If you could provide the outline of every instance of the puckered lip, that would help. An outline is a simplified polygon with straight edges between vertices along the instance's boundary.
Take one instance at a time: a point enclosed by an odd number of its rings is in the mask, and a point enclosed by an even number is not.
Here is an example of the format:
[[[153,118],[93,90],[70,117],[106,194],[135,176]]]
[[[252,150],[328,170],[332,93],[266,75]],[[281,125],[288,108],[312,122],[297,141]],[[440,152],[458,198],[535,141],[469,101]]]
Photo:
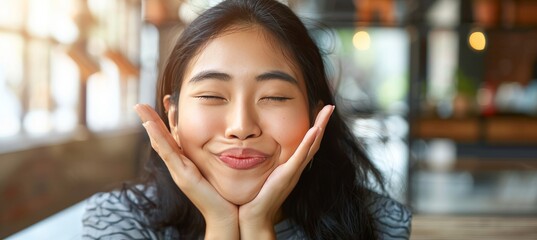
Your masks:
[[[232,148],[223,151],[217,154],[218,158],[224,163],[231,168],[241,170],[251,169],[261,164],[266,161],[269,157],[269,155],[257,150],[249,148]]]

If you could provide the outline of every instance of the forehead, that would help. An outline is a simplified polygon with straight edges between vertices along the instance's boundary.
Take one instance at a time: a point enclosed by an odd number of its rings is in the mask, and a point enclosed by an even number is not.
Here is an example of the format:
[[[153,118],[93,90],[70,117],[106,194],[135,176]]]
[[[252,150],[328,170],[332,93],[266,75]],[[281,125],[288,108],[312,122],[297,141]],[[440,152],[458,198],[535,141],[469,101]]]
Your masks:
[[[189,62],[185,72],[185,79],[199,71],[210,70],[235,71],[237,70],[248,71],[282,70],[294,76],[305,89],[305,83],[299,65],[294,59],[288,48],[284,47],[278,39],[269,32],[261,27],[256,25],[235,25],[223,31],[208,41]]]

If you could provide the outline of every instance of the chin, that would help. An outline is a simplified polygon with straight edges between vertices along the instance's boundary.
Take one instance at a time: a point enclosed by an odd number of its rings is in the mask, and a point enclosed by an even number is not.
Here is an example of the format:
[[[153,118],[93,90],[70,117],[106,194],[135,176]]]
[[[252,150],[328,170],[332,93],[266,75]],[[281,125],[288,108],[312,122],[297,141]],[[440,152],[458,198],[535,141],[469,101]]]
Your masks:
[[[242,196],[240,196],[236,195],[238,196],[233,196],[225,197],[226,200],[238,206],[244,205],[245,204],[251,201],[255,198],[255,194],[254,196],[246,196],[248,197]]]
[[[239,184],[243,186],[233,186],[226,189],[221,189],[220,193],[221,193],[222,197],[228,201],[238,206],[243,205],[253,200],[258,194],[263,184],[263,182],[259,183],[261,184],[244,186],[244,184]]]

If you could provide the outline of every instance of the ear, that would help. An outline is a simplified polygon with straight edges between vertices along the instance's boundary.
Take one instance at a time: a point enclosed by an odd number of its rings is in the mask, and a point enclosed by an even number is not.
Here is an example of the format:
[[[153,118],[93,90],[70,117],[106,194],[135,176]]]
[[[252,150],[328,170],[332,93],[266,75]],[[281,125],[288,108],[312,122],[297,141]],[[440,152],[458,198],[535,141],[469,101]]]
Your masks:
[[[176,127],[177,126],[176,119],[177,110],[176,109],[175,104],[171,102],[171,96],[169,95],[165,95],[163,99],[163,103],[165,110],[165,112],[168,118],[168,121],[170,129],[172,129]]]
[[[179,146],[181,146],[178,134],[177,123],[176,121],[177,117],[177,108],[176,104],[172,103],[170,95],[166,95],[163,99],[163,103],[168,120],[169,128],[170,128],[170,132],[175,140]]]

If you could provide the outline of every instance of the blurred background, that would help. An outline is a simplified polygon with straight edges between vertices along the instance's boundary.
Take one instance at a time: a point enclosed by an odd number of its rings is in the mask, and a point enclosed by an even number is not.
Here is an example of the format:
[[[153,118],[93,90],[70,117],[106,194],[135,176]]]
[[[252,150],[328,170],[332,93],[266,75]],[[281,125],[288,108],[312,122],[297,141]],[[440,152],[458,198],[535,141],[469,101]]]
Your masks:
[[[289,0],[284,2],[302,17],[325,53],[328,70],[340,112],[344,114],[357,137],[363,140],[370,156],[385,175],[391,196],[408,205],[414,213],[413,239],[474,239],[479,237],[503,239],[510,236],[537,239],[537,0]],[[137,177],[147,153],[146,137],[132,108],[135,103],[154,104],[156,80],[172,45],[184,26],[205,9],[221,1],[214,0],[0,0],[0,238],[29,230],[74,206],[98,191],[107,191]],[[62,230],[79,228],[80,219],[71,217]]]

